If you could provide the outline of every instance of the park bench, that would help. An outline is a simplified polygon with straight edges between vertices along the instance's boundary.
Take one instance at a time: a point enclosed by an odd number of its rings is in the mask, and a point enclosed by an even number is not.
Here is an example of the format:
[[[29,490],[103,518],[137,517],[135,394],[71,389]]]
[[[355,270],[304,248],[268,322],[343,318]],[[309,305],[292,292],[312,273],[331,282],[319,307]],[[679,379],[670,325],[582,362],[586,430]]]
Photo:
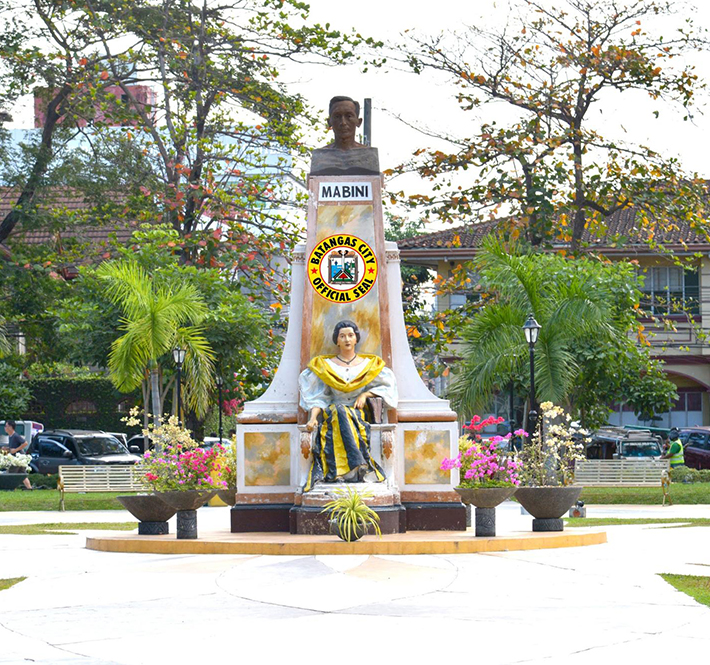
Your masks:
[[[660,486],[663,472],[669,470],[669,460],[639,460],[623,459],[621,460],[579,460],[575,461],[574,484],[589,487],[627,487]]]
[[[60,492],[60,510],[64,510],[64,493],[113,492],[137,492],[145,489],[142,483],[142,467],[138,465],[68,465],[59,467],[59,476],[57,488]]]

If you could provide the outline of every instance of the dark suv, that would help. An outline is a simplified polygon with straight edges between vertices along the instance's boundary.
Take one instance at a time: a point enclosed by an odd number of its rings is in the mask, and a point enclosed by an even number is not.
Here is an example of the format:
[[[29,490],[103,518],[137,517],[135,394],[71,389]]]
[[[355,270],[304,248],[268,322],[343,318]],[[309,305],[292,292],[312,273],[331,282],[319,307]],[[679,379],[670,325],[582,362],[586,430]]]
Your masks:
[[[34,438],[29,450],[32,457],[30,464],[32,471],[45,474],[57,474],[59,465],[92,465],[115,464],[134,464],[140,462],[140,457],[130,451],[116,438],[102,431],[68,430],[52,430],[43,432]]]
[[[710,469],[710,427],[693,427],[680,429],[680,438],[684,446],[684,452],[685,466],[697,469]]]

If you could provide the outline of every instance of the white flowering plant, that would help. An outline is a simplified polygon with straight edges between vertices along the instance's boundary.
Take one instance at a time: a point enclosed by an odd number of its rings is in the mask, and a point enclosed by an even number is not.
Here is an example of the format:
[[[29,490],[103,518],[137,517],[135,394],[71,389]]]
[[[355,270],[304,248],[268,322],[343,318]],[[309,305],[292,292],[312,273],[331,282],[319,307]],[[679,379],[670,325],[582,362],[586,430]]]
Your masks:
[[[589,438],[589,433],[582,429],[573,429],[571,425],[571,417],[560,407],[544,401],[540,406],[541,417],[534,433],[524,444],[519,458],[523,465],[520,474],[522,486],[562,486],[572,484],[574,477],[574,465],[576,460],[585,458],[585,446]]]
[[[29,467],[31,460],[31,455],[27,455],[19,453],[11,454],[8,453],[0,455],[0,470],[7,470],[11,468],[22,468],[29,472]]]

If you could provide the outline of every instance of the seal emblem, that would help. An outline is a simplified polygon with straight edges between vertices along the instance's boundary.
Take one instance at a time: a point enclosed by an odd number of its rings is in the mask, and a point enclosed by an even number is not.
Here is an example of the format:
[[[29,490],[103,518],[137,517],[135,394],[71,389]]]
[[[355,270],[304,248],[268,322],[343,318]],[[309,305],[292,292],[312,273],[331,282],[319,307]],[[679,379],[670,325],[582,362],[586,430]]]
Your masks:
[[[338,234],[326,238],[315,247],[308,258],[307,267],[308,277],[312,286],[320,296],[332,302],[341,303],[353,302],[365,296],[374,286],[378,272],[377,260],[373,249],[365,242],[356,236],[345,234]]]

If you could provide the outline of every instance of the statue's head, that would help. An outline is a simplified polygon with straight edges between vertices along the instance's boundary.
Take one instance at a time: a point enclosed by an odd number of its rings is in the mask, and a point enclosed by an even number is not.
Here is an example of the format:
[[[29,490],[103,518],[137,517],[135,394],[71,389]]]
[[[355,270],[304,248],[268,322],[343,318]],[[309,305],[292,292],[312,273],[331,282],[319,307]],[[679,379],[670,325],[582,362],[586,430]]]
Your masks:
[[[355,142],[356,130],[362,125],[362,120],[359,116],[360,114],[360,103],[349,97],[343,96],[335,96],[330,101],[328,123],[333,130],[335,136],[336,144],[342,147],[347,146],[352,146]]]
[[[352,98],[345,96],[334,96],[329,103],[329,119],[333,112],[334,108],[336,104],[340,104],[344,102],[349,102],[354,107],[355,115],[358,119],[360,115],[360,103]]]
[[[334,344],[338,345],[338,338],[341,330],[347,328],[351,328],[355,334],[357,342],[360,343],[361,335],[357,324],[352,321],[344,320],[337,323],[334,328],[332,338]]]

